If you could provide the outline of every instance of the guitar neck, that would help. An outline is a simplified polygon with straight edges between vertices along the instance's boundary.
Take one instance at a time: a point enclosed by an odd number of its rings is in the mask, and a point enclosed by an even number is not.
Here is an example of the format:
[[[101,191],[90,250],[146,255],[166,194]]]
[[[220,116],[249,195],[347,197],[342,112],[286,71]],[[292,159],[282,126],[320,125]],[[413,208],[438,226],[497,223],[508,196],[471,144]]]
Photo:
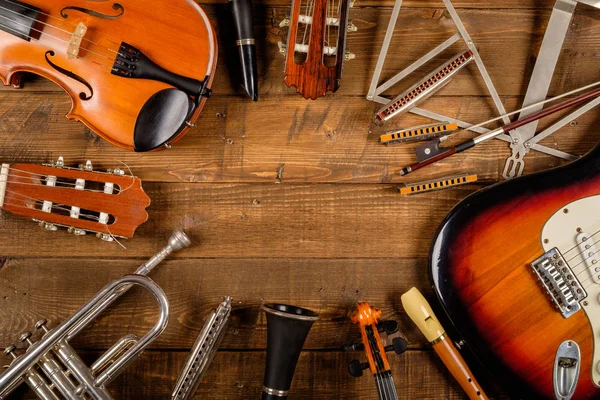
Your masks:
[[[391,371],[386,371],[374,375],[379,396],[379,400],[397,400],[399,399],[394,382]]]
[[[0,209],[2,209],[4,204],[4,200],[6,192],[6,188],[8,179],[9,168],[9,164],[2,164],[0,168]]]

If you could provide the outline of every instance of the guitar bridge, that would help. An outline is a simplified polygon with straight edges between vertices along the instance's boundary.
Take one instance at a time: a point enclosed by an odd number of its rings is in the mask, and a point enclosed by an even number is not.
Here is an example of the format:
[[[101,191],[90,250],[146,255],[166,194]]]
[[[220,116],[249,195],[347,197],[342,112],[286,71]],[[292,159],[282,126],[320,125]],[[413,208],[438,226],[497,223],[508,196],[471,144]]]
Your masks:
[[[554,304],[566,319],[581,309],[579,302],[584,299],[587,295],[573,272],[557,248],[553,248],[530,264],[532,268]]]

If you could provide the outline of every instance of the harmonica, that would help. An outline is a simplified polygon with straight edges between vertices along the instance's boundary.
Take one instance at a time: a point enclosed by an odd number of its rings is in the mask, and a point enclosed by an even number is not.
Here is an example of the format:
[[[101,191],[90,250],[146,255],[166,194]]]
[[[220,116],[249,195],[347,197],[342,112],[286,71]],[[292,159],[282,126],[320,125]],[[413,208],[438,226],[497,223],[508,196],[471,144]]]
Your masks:
[[[450,81],[452,77],[474,59],[472,51],[468,50],[466,52],[459,54],[441,67],[429,75],[422,83],[418,83],[394,99],[384,107],[378,111],[375,117],[380,121],[387,121],[393,117],[407,112],[434,94],[446,85]]]
[[[192,398],[194,393],[200,382],[202,376],[212,361],[223,338],[226,327],[229,321],[232,308],[231,301],[231,297],[225,297],[223,302],[219,305],[217,309],[212,311],[206,321],[204,326],[192,348],[190,354],[174,388],[171,399],[176,400],[187,400]]]
[[[418,126],[410,128],[404,130],[390,131],[380,136],[380,143],[385,144],[429,140],[444,135],[444,134],[458,130],[458,125],[445,122],[446,123],[441,123]]]
[[[465,174],[452,177],[422,182],[411,184],[407,184],[406,186],[398,188],[399,193],[402,195],[410,195],[434,191],[462,185],[478,181],[478,175],[471,175]]]

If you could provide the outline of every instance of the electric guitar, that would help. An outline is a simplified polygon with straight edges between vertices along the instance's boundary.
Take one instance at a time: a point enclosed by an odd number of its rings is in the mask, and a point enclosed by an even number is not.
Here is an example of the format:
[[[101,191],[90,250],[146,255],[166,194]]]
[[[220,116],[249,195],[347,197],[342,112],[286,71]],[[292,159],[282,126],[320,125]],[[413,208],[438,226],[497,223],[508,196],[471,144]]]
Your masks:
[[[568,165],[495,185],[473,194],[456,206],[444,220],[437,233],[430,252],[430,272],[435,291],[455,329],[459,335],[457,340],[468,359],[480,361],[505,389],[516,398],[531,399],[549,398],[566,399],[600,398],[600,227],[600,145],[584,157]]]
[[[117,168],[104,172],[95,172],[90,161],[78,168],[66,167],[61,156],[56,163],[48,165],[20,164],[0,164],[0,208],[14,214],[33,219],[48,231],[56,231],[60,227],[67,228],[68,232],[81,237],[89,232],[95,234],[104,241],[112,241],[116,238],[131,238],[136,228],[147,220],[148,215],[145,210],[151,201],[142,188],[140,178],[126,175],[123,170]]]

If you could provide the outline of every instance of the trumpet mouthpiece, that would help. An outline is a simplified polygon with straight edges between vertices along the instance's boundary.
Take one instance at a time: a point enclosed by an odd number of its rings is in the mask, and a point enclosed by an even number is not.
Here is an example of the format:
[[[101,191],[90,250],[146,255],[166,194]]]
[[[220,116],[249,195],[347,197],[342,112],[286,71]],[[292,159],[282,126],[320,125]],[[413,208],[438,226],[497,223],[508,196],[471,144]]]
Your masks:
[[[170,238],[168,243],[172,250],[173,251],[178,251],[182,249],[190,246],[191,241],[187,235],[181,230],[177,228],[173,233]]]

